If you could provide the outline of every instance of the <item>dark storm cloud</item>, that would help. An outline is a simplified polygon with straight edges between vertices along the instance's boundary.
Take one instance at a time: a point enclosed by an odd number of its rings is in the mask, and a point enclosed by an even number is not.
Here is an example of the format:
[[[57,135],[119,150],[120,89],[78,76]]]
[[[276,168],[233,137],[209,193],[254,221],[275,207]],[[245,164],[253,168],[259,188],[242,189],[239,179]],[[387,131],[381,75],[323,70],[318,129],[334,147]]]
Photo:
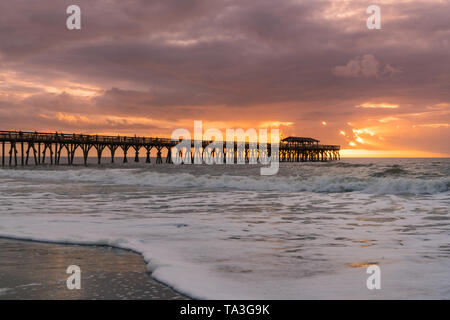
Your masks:
[[[66,2],[40,1],[39,5],[17,0],[17,5],[1,8],[8,18],[1,24],[1,51],[11,65],[24,71],[30,70],[46,77],[50,71],[62,73],[64,77],[105,85],[123,82],[151,90],[154,96],[151,104],[168,106],[201,104],[242,105],[267,102],[281,102],[308,99],[308,92],[321,86],[332,94],[342,95],[336,91],[364,90],[368,98],[392,87],[390,81],[343,81],[333,78],[332,68],[347,63],[361,54],[373,54],[381,63],[405,70],[408,83],[419,87],[440,73],[448,72],[448,37],[444,36],[449,29],[448,18],[436,4],[407,4],[397,13],[411,15],[408,19],[388,23],[393,26],[378,33],[365,30],[364,6],[355,2],[349,9],[356,7],[363,13],[350,19],[327,20],[320,16],[326,9],[326,3],[320,1],[296,2],[250,1],[79,1],[83,15],[83,30],[72,32],[65,30],[64,25]],[[407,36],[412,34],[419,45],[415,46]],[[434,14],[433,19],[423,13],[425,8]],[[411,47],[419,51],[420,55],[410,54]],[[352,23],[355,27],[353,31],[345,31]]]

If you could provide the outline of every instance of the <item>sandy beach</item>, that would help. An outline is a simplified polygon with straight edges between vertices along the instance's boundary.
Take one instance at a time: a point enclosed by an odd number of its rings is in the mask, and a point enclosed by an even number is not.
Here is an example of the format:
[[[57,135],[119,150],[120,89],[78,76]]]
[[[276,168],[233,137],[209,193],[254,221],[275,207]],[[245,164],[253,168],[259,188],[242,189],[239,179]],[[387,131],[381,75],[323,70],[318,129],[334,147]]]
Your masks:
[[[151,278],[147,272],[145,264],[141,256],[132,252],[108,247],[64,245],[4,239],[0,239],[0,300],[15,299],[61,299],[65,300],[78,299],[113,299],[168,300],[183,299],[187,298]],[[70,275],[66,274],[66,268],[71,265],[78,265],[81,269],[81,290],[69,290],[66,285],[66,280]]]

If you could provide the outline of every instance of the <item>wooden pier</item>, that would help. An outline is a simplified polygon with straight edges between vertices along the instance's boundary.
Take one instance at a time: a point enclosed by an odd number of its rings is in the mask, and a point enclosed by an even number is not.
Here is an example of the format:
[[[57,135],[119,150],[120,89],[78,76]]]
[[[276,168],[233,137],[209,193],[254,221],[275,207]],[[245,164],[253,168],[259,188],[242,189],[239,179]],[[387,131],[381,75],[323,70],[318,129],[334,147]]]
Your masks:
[[[80,150],[86,166],[90,151],[95,153],[98,164],[101,164],[105,149],[108,149],[110,156],[110,162],[114,164],[116,151],[120,149],[123,153],[123,163],[128,163],[128,154],[133,153],[135,162],[140,162],[139,153],[144,148],[146,156],[146,163],[151,163],[151,150],[156,150],[156,163],[172,163],[171,149],[180,142],[165,138],[114,136],[54,133],[27,132],[17,131],[0,131],[1,154],[1,166],[8,166],[27,165],[31,164],[38,165],[46,164],[57,165],[61,163],[61,152],[66,150],[67,161],[62,162],[70,165],[74,164],[75,152]],[[334,145],[321,145],[318,140],[310,138],[290,137],[280,140],[279,149],[279,162],[286,162],[323,161],[340,160],[339,151],[341,147]],[[237,146],[234,142],[234,150],[227,150],[224,142],[224,159],[227,152],[233,152],[236,160]],[[248,142],[245,146],[245,159],[248,163],[250,155]],[[203,149],[212,142],[202,140],[201,144]],[[270,156],[270,143],[267,147],[268,156]],[[163,158],[163,152],[165,156],[165,162]],[[194,147],[194,141],[191,146]]]

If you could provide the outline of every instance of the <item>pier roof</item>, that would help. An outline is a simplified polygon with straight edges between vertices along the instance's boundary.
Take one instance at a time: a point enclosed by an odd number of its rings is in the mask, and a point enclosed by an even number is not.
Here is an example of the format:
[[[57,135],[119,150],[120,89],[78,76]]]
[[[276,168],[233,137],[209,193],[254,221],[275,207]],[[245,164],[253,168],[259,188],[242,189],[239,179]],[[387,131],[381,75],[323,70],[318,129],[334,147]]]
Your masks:
[[[281,140],[282,142],[297,143],[317,143],[320,141],[309,137],[292,137],[292,136]]]

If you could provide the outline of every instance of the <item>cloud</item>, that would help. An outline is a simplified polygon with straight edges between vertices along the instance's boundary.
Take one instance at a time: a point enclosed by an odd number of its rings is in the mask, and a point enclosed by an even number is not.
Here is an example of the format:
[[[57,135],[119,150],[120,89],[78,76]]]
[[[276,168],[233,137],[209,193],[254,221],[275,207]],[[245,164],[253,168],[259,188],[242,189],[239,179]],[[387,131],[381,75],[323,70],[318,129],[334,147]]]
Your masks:
[[[449,128],[450,126],[450,124],[448,123],[439,123],[435,124],[426,124],[418,125],[422,127],[437,128],[441,128],[441,127],[445,128]]]
[[[344,66],[338,66],[334,67],[333,72],[336,76],[349,77],[363,77],[367,78],[374,77],[376,78],[380,76],[392,76],[396,74],[401,72],[400,69],[392,67],[391,65],[383,65],[373,56],[375,55],[367,54],[361,57],[357,57],[351,60]]]
[[[399,105],[395,104],[383,103],[365,103],[363,104],[355,106],[359,108],[380,109],[395,109],[399,108]]]
[[[396,117],[392,117],[392,116],[390,117],[385,117],[377,120],[382,123],[386,123],[394,121],[398,121],[400,119]]]

